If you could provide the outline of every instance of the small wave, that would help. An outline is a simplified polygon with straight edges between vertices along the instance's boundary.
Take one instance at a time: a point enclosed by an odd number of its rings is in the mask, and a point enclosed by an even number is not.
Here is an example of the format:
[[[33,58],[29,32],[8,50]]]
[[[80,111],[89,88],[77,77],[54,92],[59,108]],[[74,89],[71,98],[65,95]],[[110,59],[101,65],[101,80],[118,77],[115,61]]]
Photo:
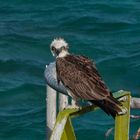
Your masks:
[[[39,87],[41,89],[45,88],[45,81],[44,84],[40,83],[41,82],[36,83],[32,83],[24,82],[23,83],[18,85],[14,87],[9,88],[5,90],[0,91],[0,95],[3,96],[8,96],[8,93],[10,96],[11,92],[13,96],[15,92],[16,95],[18,92],[22,92],[26,91],[31,92],[35,90],[36,88],[38,91]]]
[[[22,107],[18,107],[14,108],[4,109],[4,113],[0,108],[0,118],[5,117],[3,118],[7,118],[10,117],[8,118],[14,117],[18,117],[22,116],[22,117],[31,115],[40,114],[38,113],[44,112],[45,108],[46,107],[41,107],[30,109],[29,107],[28,109],[24,108],[22,110]]]
[[[8,70],[4,69],[5,71],[10,70],[12,71],[13,68],[13,71],[17,71],[15,70],[19,67],[21,67],[21,69],[26,67],[27,66],[33,67],[33,68],[37,69],[42,66],[42,63],[41,62],[37,60],[35,61],[31,60],[27,60],[13,59],[7,59],[3,58],[5,59],[0,59],[0,65],[3,67],[1,68],[6,67],[7,69]]]

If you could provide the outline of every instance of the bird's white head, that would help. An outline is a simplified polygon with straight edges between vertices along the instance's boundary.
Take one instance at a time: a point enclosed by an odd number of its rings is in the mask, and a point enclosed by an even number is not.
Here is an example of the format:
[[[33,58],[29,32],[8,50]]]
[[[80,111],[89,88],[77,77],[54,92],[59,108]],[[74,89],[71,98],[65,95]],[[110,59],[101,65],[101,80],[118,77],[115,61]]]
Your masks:
[[[69,55],[68,51],[69,47],[68,48],[68,43],[62,38],[55,38],[52,42],[50,46],[50,49],[53,55],[53,56],[60,57],[65,57],[68,53]]]

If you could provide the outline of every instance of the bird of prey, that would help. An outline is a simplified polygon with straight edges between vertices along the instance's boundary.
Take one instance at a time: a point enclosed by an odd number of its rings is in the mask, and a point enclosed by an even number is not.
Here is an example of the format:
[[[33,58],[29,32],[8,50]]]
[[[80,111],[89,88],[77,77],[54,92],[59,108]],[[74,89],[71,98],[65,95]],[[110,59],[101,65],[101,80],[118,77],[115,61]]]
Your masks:
[[[109,115],[111,115],[114,119],[117,114],[120,115],[124,114],[128,111],[124,108],[123,109],[121,102],[120,102],[112,96],[112,94],[105,84],[97,70],[97,69],[94,63],[88,58],[84,56],[70,54],[68,50],[69,48],[68,43],[62,38],[57,38],[52,41],[52,42],[50,46],[50,49],[52,53],[56,58],[56,70],[58,85],[59,83],[63,84],[66,89],[68,93],[76,102],[81,99],[83,99],[89,101],[95,105],[99,106],[99,107]]]

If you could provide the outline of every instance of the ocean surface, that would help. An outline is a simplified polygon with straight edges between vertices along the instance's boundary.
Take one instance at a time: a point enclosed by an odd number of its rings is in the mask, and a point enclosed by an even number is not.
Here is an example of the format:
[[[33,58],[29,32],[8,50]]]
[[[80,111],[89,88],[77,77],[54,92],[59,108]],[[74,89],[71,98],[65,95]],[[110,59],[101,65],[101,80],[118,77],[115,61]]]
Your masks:
[[[95,61],[99,71],[111,91],[126,90],[131,91],[133,96],[140,97],[140,0],[111,0],[90,0],[82,1],[68,0],[70,1],[60,0],[55,1],[47,0],[0,0],[0,140],[46,140],[45,115],[46,108],[45,103],[46,92],[45,87],[44,73],[45,65],[55,60],[54,59],[49,51],[49,46],[54,37],[64,37],[69,44],[71,53],[86,55]],[[90,113],[73,120],[77,140],[89,140],[93,139],[104,140],[105,131],[114,126],[113,119],[100,110],[95,113]],[[135,120],[131,119],[131,136],[133,135],[140,125],[140,120]],[[140,115],[140,110],[135,110],[130,113],[133,114]],[[113,131],[109,139],[109,140],[113,140]]]

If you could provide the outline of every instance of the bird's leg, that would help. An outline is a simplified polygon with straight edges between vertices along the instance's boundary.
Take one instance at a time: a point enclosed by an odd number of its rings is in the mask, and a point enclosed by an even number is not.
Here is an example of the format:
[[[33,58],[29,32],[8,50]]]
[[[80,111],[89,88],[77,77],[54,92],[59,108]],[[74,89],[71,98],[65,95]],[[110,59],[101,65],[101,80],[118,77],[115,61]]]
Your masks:
[[[79,103],[79,100],[75,99],[72,99],[71,104],[72,105],[69,105],[65,108],[70,109],[81,109],[81,107]]]
[[[75,100],[77,99],[73,100],[72,101],[71,103],[74,108],[79,108],[77,109],[81,108],[79,101],[80,100]]]
[[[127,101],[128,97],[127,99],[127,96],[124,96],[118,99],[120,102],[124,102]]]
[[[126,107],[121,107],[121,112],[118,112],[119,115],[123,115],[127,113],[127,111],[128,111]],[[128,99],[128,97],[127,96],[123,96],[123,97],[118,98],[118,101],[122,102],[126,102]]]
[[[126,107],[121,107],[121,111],[117,113],[119,114],[117,115],[122,115],[126,114],[128,110],[127,109]]]

